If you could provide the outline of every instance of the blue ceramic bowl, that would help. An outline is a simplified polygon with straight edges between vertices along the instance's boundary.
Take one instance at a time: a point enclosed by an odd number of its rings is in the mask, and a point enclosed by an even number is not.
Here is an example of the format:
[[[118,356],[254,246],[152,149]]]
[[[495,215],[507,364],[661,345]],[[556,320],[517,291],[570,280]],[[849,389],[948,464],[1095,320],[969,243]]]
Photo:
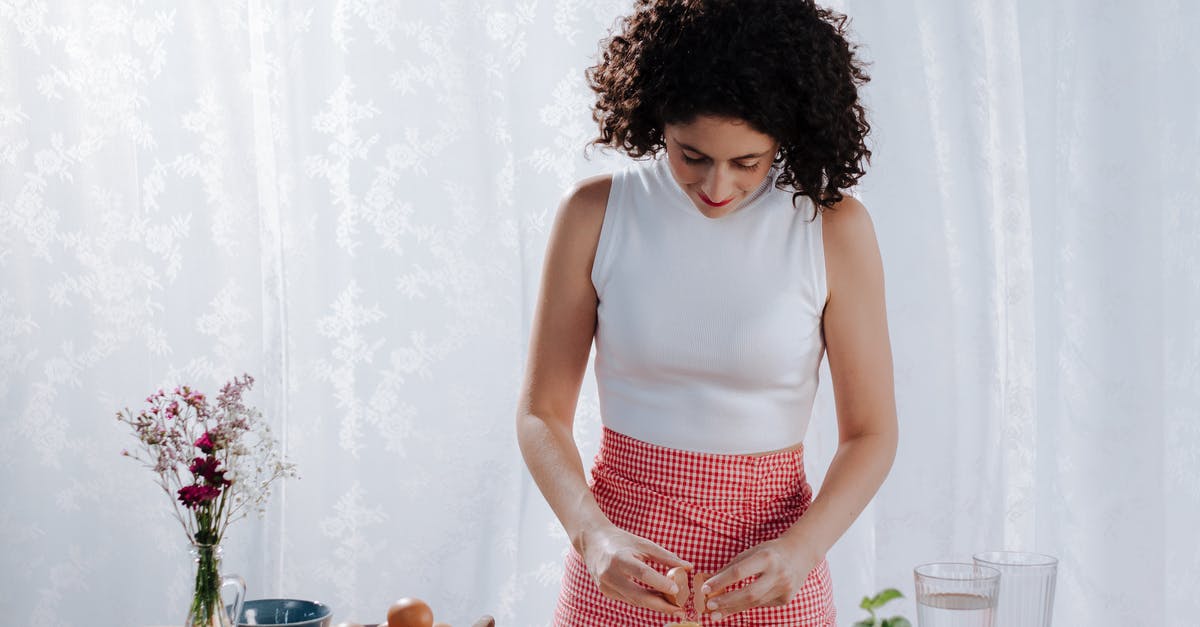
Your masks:
[[[251,627],[261,625],[268,625],[280,627],[329,627],[332,622],[332,611],[330,607],[319,602],[294,599],[257,599],[245,601],[237,627]]]

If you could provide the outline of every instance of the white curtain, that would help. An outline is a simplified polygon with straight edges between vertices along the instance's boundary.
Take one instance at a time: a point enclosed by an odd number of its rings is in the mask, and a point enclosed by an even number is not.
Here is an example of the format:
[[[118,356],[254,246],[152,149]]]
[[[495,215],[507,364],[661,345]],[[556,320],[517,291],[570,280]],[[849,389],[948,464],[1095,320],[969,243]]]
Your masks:
[[[401,595],[427,599],[439,619],[463,626],[487,611],[505,627],[549,625],[568,540],[528,476],[516,446],[513,419],[545,243],[557,200],[573,180],[622,166],[619,154],[581,152],[594,130],[582,71],[628,0],[225,2],[0,0],[0,459],[0,623],[37,626],[173,624],[183,620],[192,570],[182,534],[150,472],[118,454],[134,440],[112,416],[156,387],[187,383],[210,391],[242,371],[259,379],[252,397],[275,427],[302,476],[278,490],[266,517],[235,524],[225,545],[225,570],[245,575],[252,596],[315,597],[336,607],[336,620],[377,621]],[[912,566],[998,548],[1038,550],[1060,557],[1056,625],[1192,625],[1200,607],[1200,305],[1200,48],[1193,39],[1200,8],[1187,1],[1004,0],[845,1],[831,5],[848,13],[874,79],[866,89],[876,158],[857,193],[874,215],[885,265],[902,437],[897,461],[880,494],[830,554],[842,624],[865,617],[857,601],[885,586],[912,593]],[[827,371],[808,441],[810,477],[818,484],[837,443]],[[599,415],[590,371],[578,409],[576,435],[587,465],[597,449]],[[909,598],[889,612],[916,616]]]

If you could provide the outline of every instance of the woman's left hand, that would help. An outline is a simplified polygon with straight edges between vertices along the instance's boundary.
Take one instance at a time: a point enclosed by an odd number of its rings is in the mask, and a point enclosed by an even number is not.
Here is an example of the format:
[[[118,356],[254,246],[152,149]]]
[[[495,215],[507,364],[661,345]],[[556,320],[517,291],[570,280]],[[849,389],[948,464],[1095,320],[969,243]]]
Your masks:
[[[704,611],[711,612],[713,620],[717,621],[751,608],[769,606],[783,606],[792,600],[804,584],[810,571],[816,566],[820,558],[793,541],[777,538],[752,547],[737,556],[719,572],[710,577],[702,587],[701,591],[706,602]],[[725,591],[731,586],[748,577],[756,577],[746,586],[737,590]]]

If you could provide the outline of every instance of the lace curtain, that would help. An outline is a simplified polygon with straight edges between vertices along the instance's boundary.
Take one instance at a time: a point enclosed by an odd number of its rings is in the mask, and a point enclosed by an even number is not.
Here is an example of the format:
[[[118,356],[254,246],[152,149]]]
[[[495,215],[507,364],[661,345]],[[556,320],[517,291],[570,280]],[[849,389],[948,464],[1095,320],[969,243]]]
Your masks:
[[[235,524],[226,543],[225,569],[245,575],[250,595],[318,598],[337,608],[336,620],[377,621],[401,595],[429,600],[439,619],[463,626],[487,611],[507,626],[548,626],[568,541],[523,467],[512,424],[544,248],[557,200],[572,181],[623,166],[622,155],[581,150],[593,131],[583,70],[627,0],[198,2],[0,0],[0,427],[0,556],[2,622],[34,626],[171,624],[182,621],[192,572],[183,537],[150,473],[118,454],[133,441],[112,416],[158,387],[189,383],[208,391],[242,371],[258,378],[251,400],[264,410],[302,476],[278,490],[266,517]],[[866,90],[875,159],[857,194],[874,215],[885,264],[902,436],[896,465],[877,498],[830,554],[842,622],[863,618],[857,601],[885,586],[912,595],[912,566],[998,548],[1038,550],[1060,556],[1057,625],[1191,625],[1200,560],[1200,216],[1197,7],[1181,0],[1140,2],[941,0],[847,1],[831,5],[848,13],[874,79]],[[810,478],[818,484],[837,444],[827,371],[808,440]],[[576,434],[586,465],[597,450],[599,417],[590,370],[578,407]],[[911,598],[894,610],[915,618]]]

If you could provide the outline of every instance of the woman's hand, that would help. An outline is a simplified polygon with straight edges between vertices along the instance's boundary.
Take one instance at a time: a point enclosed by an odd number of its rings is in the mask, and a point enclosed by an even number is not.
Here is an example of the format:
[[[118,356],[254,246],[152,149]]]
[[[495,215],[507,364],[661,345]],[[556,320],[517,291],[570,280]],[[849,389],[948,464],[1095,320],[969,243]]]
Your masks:
[[[683,618],[685,614],[682,609],[668,602],[662,595],[674,596],[678,589],[677,584],[647,564],[648,560],[670,567],[682,567],[693,572],[693,566],[655,543],[627,532],[612,524],[586,532],[582,537],[581,553],[584,564],[604,596],[641,607]],[[654,590],[648,590],[635,583],[641,582]]]
[[[706,600],[704,609],[696,610],[710,612],[715,622],[732,615],[754,607],[781,606],[791,601],[804,585],[809,573],[820,561],[820,557],[809,553],[795,543],[781,538],[764,542],[741,553],[720,571],[709,578],[701,588],[702,598]],[[737,590],[725,591],[731,586],[748,577],[756,577],[749,585]]]

